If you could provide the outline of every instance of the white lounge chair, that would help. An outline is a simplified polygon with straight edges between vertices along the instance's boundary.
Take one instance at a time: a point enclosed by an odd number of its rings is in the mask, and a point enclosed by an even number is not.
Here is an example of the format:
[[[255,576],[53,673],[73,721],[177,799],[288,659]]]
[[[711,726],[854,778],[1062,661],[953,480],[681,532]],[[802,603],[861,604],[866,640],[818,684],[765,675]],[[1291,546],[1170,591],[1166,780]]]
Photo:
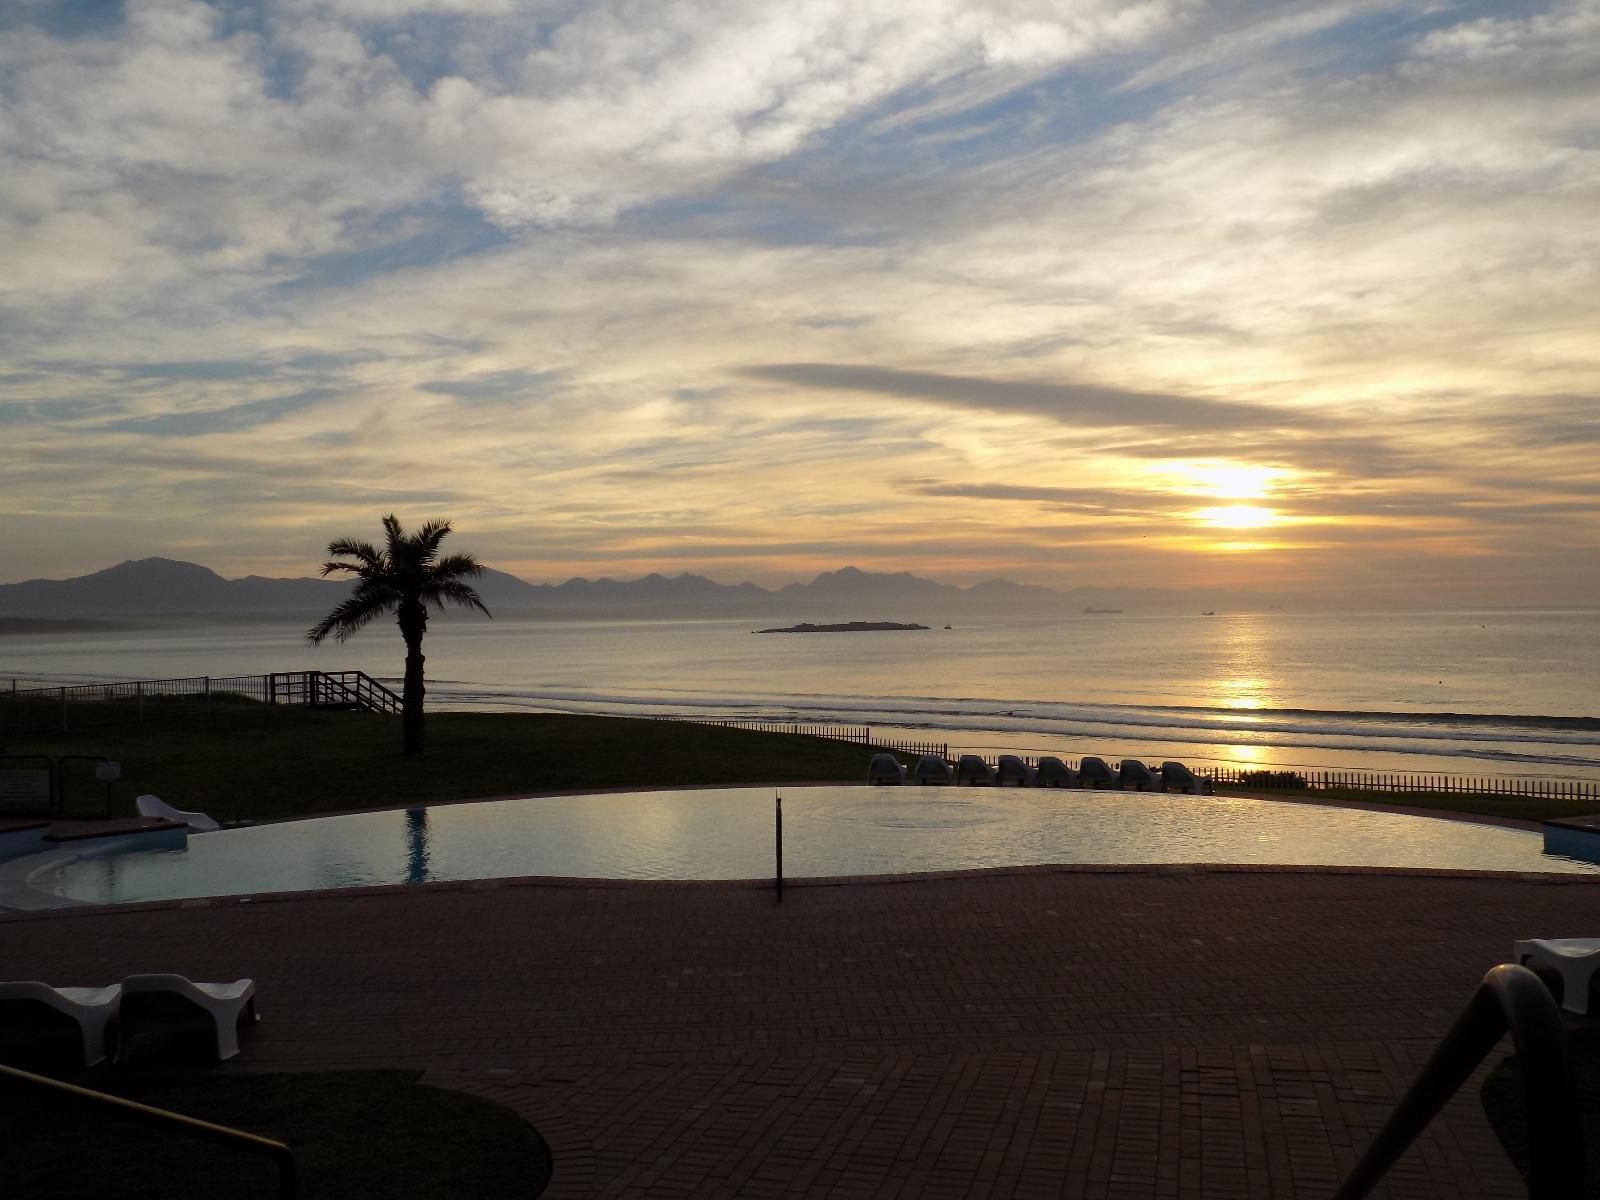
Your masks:
[[[1077,787],[1079,783],[1078,771],[1066,766],[1060,758],[1053,756],[1042,756],[1039,760],[1037,771],[1037,785],[1041,787]]]
[[[1134,759],[1124,759],[1120,764],[1118,786],[1125,790],[1149,791],[1154,792],[1157,788],[1157,782],[1154,774],[1148,766],[1142,762]]]
[[[954,781],[954,776],[950,765],[944,758],[934,755],[922,755],[912,770],[912,782],[921,785],[951,785]]]
[[[1035,768],[1028,766],[1019,756],[1008,754],[999,755],[996,776],[997,787],[1013,783],[1022,786],[1030,786],[1034,784],[1038,774]]]
[[[956,783],[992,785],[996,783],[996,771],[980,756],[973,754],[960,755],[956,771]]]
[[[202,1028],[215,1033],[217,1057],[223,1061],[238,1054],[238,1026],[258,1021],[254,982],[247,978],[228,983],[197,983],[177,974],[148,974],[127,977],[122,984],[122,998],[117,1045],[117,1060],[122,1060],[135,1037],[141,1033]]]
[[[151,793],[137,796],[135,803],[139,814],[144,817],[160,818],[184,825],[197,832],[212,832],[220,829],[219,823],[204,813],[179,810],[167,804]]]
[[[900,785],[906,783],[906,769],[893,754],[879,753],[873,756],[869,764],[868,779],[869,785]]]
[[[1210,781],[1197,776],[1182,763],[1171,761],[1164,761],[1160,768],[1160,786],[1162,791],[1179,791],[1195,795],[1208,794]]]
[[[121,989],[119,984],[97,988],[75,987],[56,988],[37,981],[0,982],[0,1025],[8,1031],[19,1030],[45,1034],[61,1029],[65,1019],[75,1023],[80,1033],[84,1067],[93,1066],[106,1058],[106,1034],[108,1025],[118,1012]]]
[[[1545,968],[1559,974],[1562,980],[1562,1008],[1577,1014],[1588,1015],[1590,991],[1596,972],[1600,970],[1600,938],[1577,938],[1573,939],[1541,939],[1519,940],[1514,944],[1513,961],[1522,965]]]
[[[1090,756],[1081,760],[1079,771],[1079,782],[1081,787],[1095,789],[1110,789],[1118,786],[1117,776],[1113,773],[1107,763],[1102,758]]]

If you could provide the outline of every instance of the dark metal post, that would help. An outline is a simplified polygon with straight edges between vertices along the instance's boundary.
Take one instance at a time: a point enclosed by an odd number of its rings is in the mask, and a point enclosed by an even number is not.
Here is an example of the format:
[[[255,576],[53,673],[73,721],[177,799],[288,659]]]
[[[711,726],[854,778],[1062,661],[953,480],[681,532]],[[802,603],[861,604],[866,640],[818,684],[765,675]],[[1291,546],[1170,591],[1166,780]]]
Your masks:
[[[783,855],[782,804],[780,792],[776,798],[775,828],[776,838],[776,898],[778,903],[782,903],[784,888]]]

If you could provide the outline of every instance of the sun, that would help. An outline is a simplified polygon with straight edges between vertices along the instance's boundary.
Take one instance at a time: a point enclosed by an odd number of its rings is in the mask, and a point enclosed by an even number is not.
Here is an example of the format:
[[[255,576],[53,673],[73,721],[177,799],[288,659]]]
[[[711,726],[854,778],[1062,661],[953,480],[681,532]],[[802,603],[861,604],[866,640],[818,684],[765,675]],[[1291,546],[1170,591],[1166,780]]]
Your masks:
[[[1275,482],[1283,473],[1280,469],[1235,463],[1214,463],[1201,465],[1196,471],[1197,482],[1218,499],[1240,501],[1264,499],[1269,495]]]

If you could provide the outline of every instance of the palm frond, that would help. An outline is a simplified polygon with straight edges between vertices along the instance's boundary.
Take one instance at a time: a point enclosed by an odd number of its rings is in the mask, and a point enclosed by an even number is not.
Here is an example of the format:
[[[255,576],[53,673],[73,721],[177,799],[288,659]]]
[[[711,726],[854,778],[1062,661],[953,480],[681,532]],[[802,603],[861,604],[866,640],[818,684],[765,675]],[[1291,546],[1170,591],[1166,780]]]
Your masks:
[[[476,591],[469,585],[452,580],[431,582],[424,590],[422,599],[442,608],[446,602],[463,607],[475,608],[492,618],[492,614]]]
[[[359,589],[337,606],[325,617],[307,632],[308,642],[319,645],[330,633],[342,643],[378,616],[390,610],[395,601],[387,596],[369,593]]]
[[[381,565],[381,555],[371,543],[362,540],[347,538],[341,538],[330,543],[327,549],[328,554],[356,559],[368,567],[376,567]]]
[[[483,572],[484,568],[473,555],[464,553],[444,556],[436,561],[431,568],[430,575],[437,580],[446,580],[465,577],[469,578],[480,576]]]
[[[404,590],[388,575],[373,577],[362,577],[356,584],[353,594],[370,603],[383,604],[398,604],[404,597]]]
[[[416,548],[418,565],[425,567],[432,563],[437,555],[439,546],[443,539],[450,531],[450,521],[428,520],[411,538]]]

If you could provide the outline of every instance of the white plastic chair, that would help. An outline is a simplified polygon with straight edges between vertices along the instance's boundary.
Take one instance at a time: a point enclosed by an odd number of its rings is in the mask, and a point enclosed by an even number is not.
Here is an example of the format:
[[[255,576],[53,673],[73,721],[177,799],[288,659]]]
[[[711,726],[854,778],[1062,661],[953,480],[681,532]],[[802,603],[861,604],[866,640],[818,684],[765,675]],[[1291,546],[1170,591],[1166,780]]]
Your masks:
[[[1159,769],[1161,791],[1177,791],[1197,795],[1203,794],[1208,791],[1208,780],[1204,780],[1194,774],[1182,762],[1164,761]]]
[[[873,756],[869,765],[868,778],[869,785],[903,785],[906,781],[906,770],[894,755],[887,753],[878,753]]]
[[[1008,754],[1001,754],[997,760],[996,783],[998,787],[1013,783],[1022,786],[1031,786],[1037,781],[1038,773],[1036,769],[1027,765],[1019,756]]]
[[[1109,790],[1119,786],[1118,779],[1103,759],[1092,755],[1081,758],[1079,770],[1079,785],[1086,788]]]
[[[912,773],[912,782],[921,785],[951,785],[954,781],[951,765],[944,759],[936,755],[922,755],[914,767]]]
[[[1591,983],[1600,965],[1600,938],[1576,938],[1572,939],[1541,939],[1519,940],[1514,944],[1513,959],[1518,964],[1545,967],[1559,974],[1563,982],[1562,1007],[1567,1011],[1588,1016]]]
[[[1041,787],[1065,787],[1069,788],[1078,786],[1079,779],[1078,772],[1067,766],[1058,756],[1043,756],[1039,759],[1036,784]]]
[[[1148,791],[1154,792],[1157,788],[1157,781],[1154,774],[1146,764],[1134,759],[1124,759],[1120,764],[1118,779],[1118,786],[1125,790]]]
[[[0,1022],[9,1028],[36,1028],[43,1030],[50,1020],[41,1009],[53,1010],[75,1022],[80,1032],[84,1066],[93,1066],[106,1058],[106,1034],[108,1025],[118,1013],[121,985],[112,985],[98,988],[72,987],[55,988],[38,981],[0,982]]]
[[[215,1032],[217,1057],[224,1061],[239,1053],[238,1026],[258,1021],[253,980],[247,978],[228,983],[197,983],[177,974],[146,974],[127,977],[122,984],[122,1002],[118,1036],[117,1059],[122,1060],[136,1033],[204,1028]]]
[[[220,829],[219,822],[204,813],[179,810],[167,804],[151,793],[137,796],[135,803],[139,814],[144,817],[160,818],[184,825],[197,832],[212,832]]]
[[[958,761],[956,775],[957,784],[966,783],[993,786],[996,782],[996,771],[980,756],[973,754],[963,754]]]

